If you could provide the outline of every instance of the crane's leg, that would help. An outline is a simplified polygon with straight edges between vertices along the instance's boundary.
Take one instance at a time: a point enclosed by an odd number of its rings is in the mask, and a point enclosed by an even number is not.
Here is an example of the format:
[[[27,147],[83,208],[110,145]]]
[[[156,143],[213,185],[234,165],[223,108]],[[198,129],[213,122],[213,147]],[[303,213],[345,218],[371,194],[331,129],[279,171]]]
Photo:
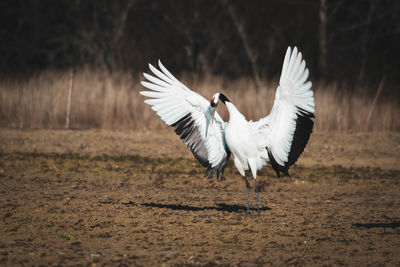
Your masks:
[[[248,180],[245,175],[243,176],[242,176],[246,184],[247,194],[247,208],[246,215],[249,215],[250,199],[250,185]]]
[[[257,184],[257,180],[255,178],[255,189],[257,204],[257,216],[260,216],[259,199],[258,188]]]
[[[234,164],[238,170],[245,182],[247,191],[247,208],[246,215],[249,215],[250,203],[250,185],[248,180],[246,177],[245,170],[244,170],[242,162],[236,157],[234,157]]]
[[[248,158],[248,164],[255,182],[255,189],[257,204],[257,216],[260,216],[259,199],[258,189],[257,182],[257,159],[253,158]]]

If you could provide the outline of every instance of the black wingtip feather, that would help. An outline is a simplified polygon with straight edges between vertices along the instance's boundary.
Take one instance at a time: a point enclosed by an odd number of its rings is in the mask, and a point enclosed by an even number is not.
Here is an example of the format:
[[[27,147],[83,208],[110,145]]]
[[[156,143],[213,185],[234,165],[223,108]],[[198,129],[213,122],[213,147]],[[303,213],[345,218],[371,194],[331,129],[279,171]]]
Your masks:
[[[313,129],[314,121],[310,118],[315,118],[314,114],[306,111],[298,107],[299,112],[298,116],[296,120],[296,129],[294,133],[291,147],[288,158],[288,162],[284,165],[290,166],[294,164],[297,160],[302,152],[303,152],[305,147],[308,142]]]
[[[296,128],[294,133],[290,151],[288,156],[288,160],[284,166],[277,163],[272,154],[268,149],[268,154],[272,167],[275,171],[278,177],[280,177],[280,172],[281,172],[290,177],[288,170],[290,166],[294,164],[300,156],[309,140],[313,127],[314,123],[311,118],[315,118],[314,114],[297,107],[298,111],[298,116],[296,120]]]
[[[276,173],[276,174],[279,179],[280,175],[280,171],[281,172],[286,175],[289,176],[288,170],[289,166],[283,166],[277,163],[275,159],[269,149],[267,147],[268,155],[269,159],[272,166],[272,167]]]
[[[192,118],[191,114],[187,114],[175,123],[171,125],[176,133],[183,140],[186,145],[191,151],[194,156],[202,165],[202,166],[207,167],[206,177],[211,177],[215,173],[217,174],[217,178],[221,174],[223,174],[225,168],[230,157],[230,150],[226,151],[227,155],[217,166],[212,167],[208,159],[208,153],[201,139],[199,131]]]

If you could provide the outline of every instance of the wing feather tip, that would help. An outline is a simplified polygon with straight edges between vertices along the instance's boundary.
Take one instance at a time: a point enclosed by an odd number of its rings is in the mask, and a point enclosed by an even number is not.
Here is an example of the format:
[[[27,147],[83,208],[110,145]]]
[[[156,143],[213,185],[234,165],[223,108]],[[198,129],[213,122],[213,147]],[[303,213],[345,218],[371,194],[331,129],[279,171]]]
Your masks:
[[[293,50],[292,55],[296,55],[296,57],[298,53],[298,49],[297,46],[294,46]]]
[[[286,49],[286,54],[291,54],[291,46],[288,46],[287,51]]]

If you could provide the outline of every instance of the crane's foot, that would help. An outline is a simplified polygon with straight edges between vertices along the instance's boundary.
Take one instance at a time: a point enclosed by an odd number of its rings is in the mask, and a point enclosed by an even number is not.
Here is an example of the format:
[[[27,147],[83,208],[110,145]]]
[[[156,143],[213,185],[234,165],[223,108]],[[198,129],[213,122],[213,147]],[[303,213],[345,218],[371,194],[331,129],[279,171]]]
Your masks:
[[[261,215],[257,213],[258,214],[254,214],[246,213],[243,215],[241,216],[252,218],[257,218],[261,217]]]
[[[243,215],[241,216],[248,217],[252,217],[252,215],[248,212],[247,212]]]
[[[243,216],[250,216],[249,208],[248,210],[247,208],[245,215]]]

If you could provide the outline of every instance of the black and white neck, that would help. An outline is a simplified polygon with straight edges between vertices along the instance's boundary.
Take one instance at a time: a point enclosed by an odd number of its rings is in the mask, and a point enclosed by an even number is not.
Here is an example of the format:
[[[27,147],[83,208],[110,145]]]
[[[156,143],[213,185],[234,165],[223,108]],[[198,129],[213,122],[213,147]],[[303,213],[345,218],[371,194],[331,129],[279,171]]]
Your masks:
[[[220,93],[219,94],[219,98],[222,102],[223,103],[226,105],[226,102],[231,102],[229,100],[224,94]]]

